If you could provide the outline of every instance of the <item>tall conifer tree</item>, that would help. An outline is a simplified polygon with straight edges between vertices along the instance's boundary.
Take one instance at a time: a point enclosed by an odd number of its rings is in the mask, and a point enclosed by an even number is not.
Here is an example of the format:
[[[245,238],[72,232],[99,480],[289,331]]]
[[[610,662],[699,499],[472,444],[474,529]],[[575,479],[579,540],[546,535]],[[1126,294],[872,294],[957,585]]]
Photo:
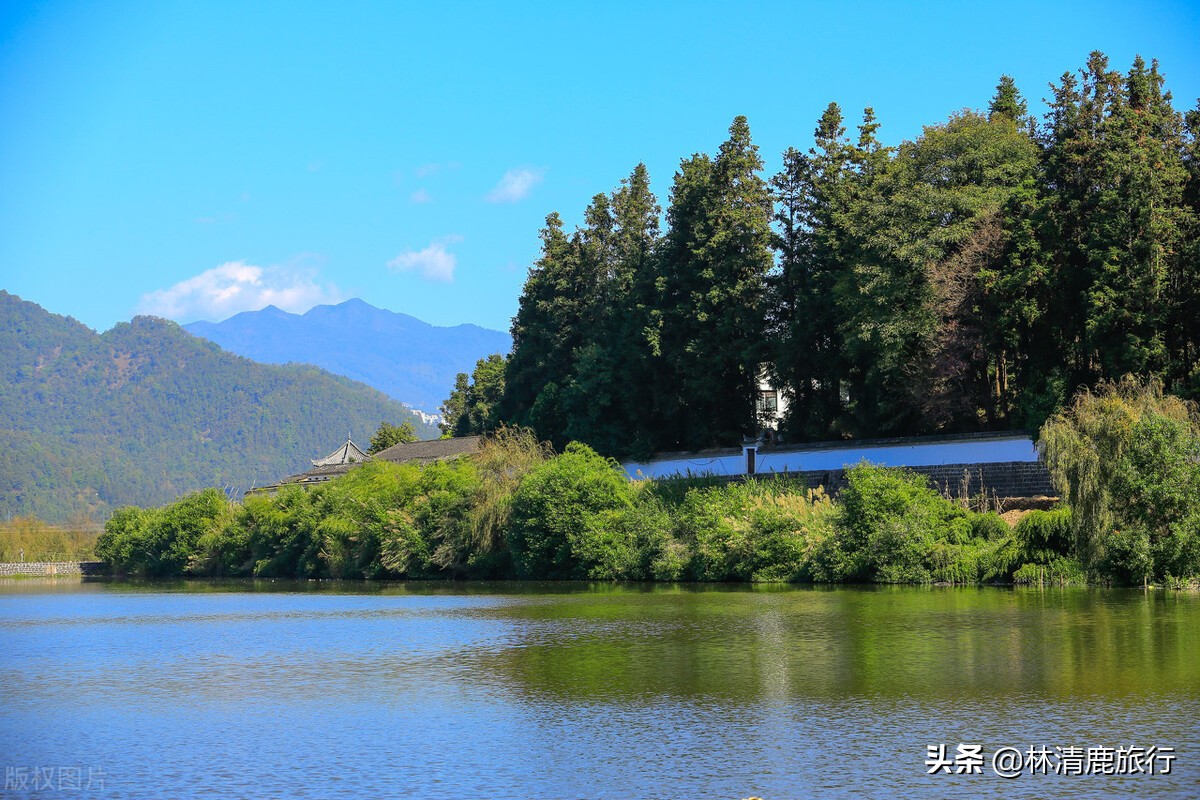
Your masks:
[[[770,247],[772,207],[770,190],[760,174],[762,163],[745,117],[736,117],[730,128],[730,136],[715,159],[697,155],[682,164],[676,177],[660,269],[662,314],[659,341],[668,378],[675,386],[674,412],[667,415],[671,427],[664,433],[682,447],[729,445],[755,429],[755,401],[758,373],[765,358],[766,280],[773,263]]]

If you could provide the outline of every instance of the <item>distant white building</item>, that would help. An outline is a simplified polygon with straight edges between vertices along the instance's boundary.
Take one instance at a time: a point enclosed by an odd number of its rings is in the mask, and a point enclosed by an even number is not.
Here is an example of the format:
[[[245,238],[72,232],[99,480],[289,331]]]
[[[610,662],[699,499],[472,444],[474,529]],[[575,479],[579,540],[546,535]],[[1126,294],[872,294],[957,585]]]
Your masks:
[[[787,412],[787,398],[783,391],[774,386],[767,372],[764,370],[759,372],[756,401],[756,411],[760,428],[777,431]]]

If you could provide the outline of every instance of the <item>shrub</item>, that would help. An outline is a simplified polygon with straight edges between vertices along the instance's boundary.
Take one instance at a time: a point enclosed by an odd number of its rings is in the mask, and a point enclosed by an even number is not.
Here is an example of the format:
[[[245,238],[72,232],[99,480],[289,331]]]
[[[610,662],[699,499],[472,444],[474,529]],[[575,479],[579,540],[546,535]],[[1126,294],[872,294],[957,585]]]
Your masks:
[[[129,506],[116,509],[105,525],[104,532],[98,537],[95,549],[96,556],[113,570],[124,573],[137,571],[144,561],[145,541],[146,531],[155,512]]]
[[[111,517],[97,543],[97,555],[117,571],[150,576],[180,575],[184,573],[205,534],[211,531],[226,513],[228,505],[223,493],[216,489],[207,489],[187,496],[158,510],[147,511],[131,508],[120,509]]]
[[[998,541],[1012,535],[1013,529],[1000,515],[994,512],[975,514],[970,517],[972,538],[990,541]]]
[[[309,490],[296,486],[282,488],[274,497],[259,495],[247,497],[231,523],[233,529],[230,539],[243,547],[244,565],[240,572],[262,577],[315,577],[322,575],[323,563],[320,558],[321,542],[317,529],[320,517],[316,509],[325,487],[319,487]]]
[[[1037,564],[1048,564],[1059,558],[1070,557],[1073,551],[1072,524],[1072,514],[1070,509],[1064,507],[1047,511],[1035,510],[1024,516],[1018,523],[1013,532],[1019,551],[1019,561]]]
[[[940,540],[955,544],[965,544],[971,540],[971,524],[968,512],[935,492],[922,476],[904,470],[883,468],[863,463],[850,469],[847,474],[848,484],[840,496],[843,506],[839,519],[839,534],[818,555],[816,569],[820,578],[838,581],[872,580],[886,583],[927,582],[933,578],[929,568],[929,557],[935,541]]]
[[[673,522],[665,504],[649,489],[650,483],[640,482],[631,485],[633,500],[631,507],[618,513],[616,524],[622,527],[635,550],[625,578],[633,580],[680,580],[686,567],[686,551],[676,543],[672,535]]]
[[[485,438],[474,460],[478,477],[478,484],[470,513],[470,522],[473,545],[470,567],[474,574],[507,573],[511,565],[506,537],[513,495],[527,474],[553,456],[553,451],[547,443],[539,441],[530,429],[516,427],[503,427]]]
[[[626,557],[628,543],[615,538],[618,532],[604,526],[598,517],[611,518],[603,513],[629,508],[632,498],[632,489],[624,473],[615,461],[600,456],[584,444],[569,443],[564,453],[533,468],[521,482],[513,496],[508,542],[517,576],[557,579],[587,577],[595,571],[603,572]]]

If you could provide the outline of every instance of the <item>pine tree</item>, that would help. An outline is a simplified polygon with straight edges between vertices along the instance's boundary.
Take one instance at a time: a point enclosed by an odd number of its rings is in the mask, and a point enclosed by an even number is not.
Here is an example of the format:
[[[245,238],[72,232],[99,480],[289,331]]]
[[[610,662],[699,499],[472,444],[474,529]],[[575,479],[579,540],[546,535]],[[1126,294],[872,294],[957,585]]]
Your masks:
[[[645,386],[649,378],[649,347],[644,334],[646,310],[637,293],[649,270],[658,234],[659,207],[650,189],[646,167],[640,163],[610,198],[594,200],[582,238],[584,251],[596,259],[597,287],[590,312],[586,317],[584,334],[566,400],[570,415],[566,433],[569,439],[585,442],[605,455],[626,455],[634,451],[647,451],[649,419],[645,393],[630,388]]]
[[[1093,280],[1088,291],[1087,337],[1100,376],[1114,379],[1130,372],[1141,374],[1163,372],[1167,366],[1168,319],[1176,309],[1167,291],[1176,272],[1182,242],[1183,196],[1186,174],[1181,151],[1182,120],[1162,94],[1162,79],[1155,64],[1149,69],[1139,56],[1126,77],[1124,96],[1111,109],[1101,128],[1101,153],[1097,206],[1088,244]]]
[[[714,160],[700,154],[682,163],[675,181],[659,273],[661,316],[655,339],[666,367],[657,383],[665,402],[666,444],[688,448],[730,444],[755,429],[755,398],[758,374],[765,357],[766,280],[773,263],[770,247],[772,206],[769,188],[759,174],[763,166],[744,117],[736,117],[731,126],[729,137]]]
[[[775,242],[780,254],[775,296],[778,317],[775,360],[778,376],[789,395],[789,415],[784,427],[791,437],[820,438],[830,435],[841,412],[841,385],[844,365],[836,287],[846,263],[848,217],[855,152],[846,139],[840,107],[831,102],[820,119],[814,134],[815,146],[805,155],[791,148],[784,156],[784,170],[772,180],[780,205],[775,218],[781,230]]]
[[[1003,117],[1011,120],[1016,127],[1031,134],[1035,129],[1035,120],[1029,115],[1027,104],[1017,87],[1012,77],[1006,74],[1001,76],[994,95],[989,104],[989,120],[994,120],[998,117]]]
[[[542,248],[541,256],[529,272],[512,325],[513,350],[507,369],[500,418],[515,424],[533,427],[543,438],[561,441],[565,435],[566,421],[561,388],[571,377],[580,336],[578,293],[581,280],[578,247],[563,231],[561,216],[552,212],[541,232]]]

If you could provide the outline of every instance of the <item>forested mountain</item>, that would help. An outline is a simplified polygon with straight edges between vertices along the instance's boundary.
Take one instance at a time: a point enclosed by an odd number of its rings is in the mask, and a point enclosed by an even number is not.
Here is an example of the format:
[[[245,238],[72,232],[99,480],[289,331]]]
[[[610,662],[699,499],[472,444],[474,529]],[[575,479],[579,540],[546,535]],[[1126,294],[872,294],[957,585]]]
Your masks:
[[[817,123],[811,148],[786,150],[781,172],[767,177],[745,118],[737,117],[717,155],[697,154],[680,162],[660,232],[658,204],[641,164],[612,194],[596,194],[574,233],[566,231],[558,213],[547,217],[541,257],[530,271],[513,325],[514,350],[504,364],[482,362],[472,381],[464,377],[446,404],[458,433],[485,430],[502,422],[527,424],[554,441],[581,440],[612,456],[732,444],[756,430],[755,377],[765,369],[791,400],[782,433],[793,440],[936,433],[1037,426],[1079,388],[1131,374],[1159,378],[1171,393],[1200,396],[1200,110],[1176,111],[1157,63],[1137,59],[1126,73],[1115,71],[1098,51],[1052,86],[1045,119],[1034,120],[1012,79],[1003,76],[986,111],[964,110],[894,148],[880,143],[880,123],[868,107],[852,135],[840,106],[831,102]]]
[[[98,520],[115,506],[163,504],[188,491],[215,485],[237,491],[296,472],[343,442],[347,432],[364,444],[382,420],[394,423],[412,419],[421,437],[432,438],[437,432],[414,417],[410,410],[373,389],[312,367],[263,365],[226,352],[166,320],[140,316],[100,335],[72,319],[48,313],[38,306],[0,290],[0,517],[30,513],[57,523],[80,514]]]
[[[335,305],[317,306],[302,315],[288,313],[272,306],[258,311],[244,312],[219,323],[195,322],[184,326],[187,331],[213,341],[228,351],[265,363],[308,363],[369,385],[414,408],[434,414],[459,372],[469,371],[478,359],[495,352],[509,352],[509,335],[470,324],[439,328],[408,315],[379,309],[357,298]]]

